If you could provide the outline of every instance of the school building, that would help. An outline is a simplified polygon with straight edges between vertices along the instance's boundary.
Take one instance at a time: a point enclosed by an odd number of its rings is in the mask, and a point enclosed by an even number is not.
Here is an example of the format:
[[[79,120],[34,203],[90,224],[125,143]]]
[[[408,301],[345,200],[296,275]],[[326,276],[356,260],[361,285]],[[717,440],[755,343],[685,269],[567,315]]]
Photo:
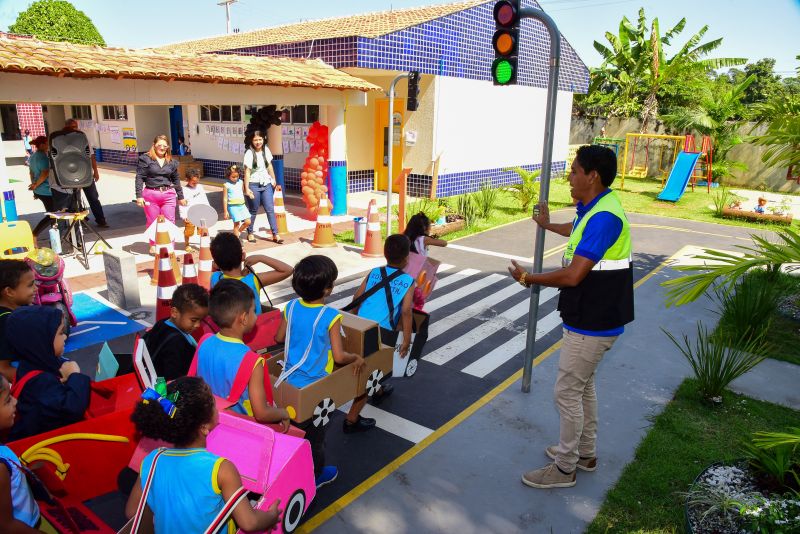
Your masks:
[[[496,187],[519,179],[515,173],[502,170],[513,165],[536,170],[541,164],[550,37],[542,24],[529,18],[523,22],[520,36],[518,86],[496,87],[491,80],[494,0],[472,0],[457,3],[318,20],[172,44],[150,50],[129,51],[133,59],[173,57],[172,64],[159,66],[169,85],[169,72],[197,59],[199,68],[208,57],[230,61],[230,82],[209,81],[215,90],[196,91],[199,79],[168,103],[163,92],[126,98],[127,92],[88,83],[78,99],[60,101],[29,99],[9,102],[46,103],[42,117],[51,130],[59,128],[65,118],[75,117],[89,136],[101,161],[134,165],[137,153],[148,149],[155,134],[168,133],[176,146],[178,136],[184,136],[196,160],[202,160],[206,176],[220,177],[226,165],[242,162],[244,130],[253,109],[273,104],[283,110],[283,125],[269,129],[268,144],[282,172],[287,189],[300,190],[300,173],[309,148],[303,139],[309,125],[317,120],[330,127],[330,168],[343,167],[347,191],[387,190],[387,155],[391,143],[395,177],[404,168],[411,168],[407,193],[420,197],[444,197],[476,190],[487,181]],[[553,160],[555,170],[565,168],[573,94],[588,91],[589,71],[563,36]],[[272,60],[315,67],[300,74],[304,87],[278,81],[269,86],[236,81],[236,62]],[[406,81],[398,82],[394,114],[394,137],[388,140],[388,88],[395,75],[412,70],[422,73],[418,111],[406,112]],[[319,72],[347,77],[347,84],[329,94],[314,85]],[[538,7],[532,0],[524,0],[522,4]],[[58,48],[78,46],[56,43]],[[0,102],[10,101],[1,93]],[[213,63],[223,69],[225,62]],[[0,54],[0,73],[4,70]]]

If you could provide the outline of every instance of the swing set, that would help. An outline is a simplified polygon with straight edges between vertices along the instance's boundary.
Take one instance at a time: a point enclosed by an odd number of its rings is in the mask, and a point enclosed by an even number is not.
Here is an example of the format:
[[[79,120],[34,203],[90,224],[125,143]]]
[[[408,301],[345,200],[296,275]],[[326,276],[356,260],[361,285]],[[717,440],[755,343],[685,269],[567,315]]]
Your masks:
[[[704,179],[709,193],[711,189],[712,175],[713,150],[710,136],[703,136],[700,149],[696,149],[694,134],[688,134],[683,136],[652,134],[626,133],[620,189],[624,189],[624,181],[626,176],[638,178],[646,178],[650,176],[650,161],[651,151],[659,150],[656,162],[657,168],[657,173],[661,178],[663,187],[680,153],[699,153],[700,157],[692,172],[689,182],[693,191],[698,179]],[[637,157],[637,149],[641,140],[644,146],[644,161],[639,161]],[[654,146],[650,145],[659,140],[665,141]]]

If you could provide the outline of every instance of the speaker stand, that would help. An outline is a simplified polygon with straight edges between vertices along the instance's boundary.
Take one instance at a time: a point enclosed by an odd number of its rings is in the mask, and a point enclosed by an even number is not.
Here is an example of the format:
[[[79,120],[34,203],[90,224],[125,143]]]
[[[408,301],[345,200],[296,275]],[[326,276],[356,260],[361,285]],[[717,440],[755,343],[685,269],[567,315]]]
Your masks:
[[[86,270],[90,269],[88,258],[92,251],[99,241],[102,241],[109,250],[111,246],[96,229],[89,225],[86,221],[89,212],[84,208],[81,193],[81,189],[73,189],[73,198],[71,209],[73,216],[65,236],[62,236],[62,243],[69,242],[67,238],[71,238],[74,257],[83,265]],[[85,238],[86,233],[84,229],[97,237],[87,250]]]

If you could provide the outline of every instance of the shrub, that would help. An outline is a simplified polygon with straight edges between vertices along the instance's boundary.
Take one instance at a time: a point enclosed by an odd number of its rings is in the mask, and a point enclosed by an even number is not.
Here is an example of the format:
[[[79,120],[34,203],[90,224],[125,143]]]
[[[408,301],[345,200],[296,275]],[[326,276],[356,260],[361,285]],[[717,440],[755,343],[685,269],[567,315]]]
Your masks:
[[[456,212],[462,216],[465,222],[466,227],[472,227],[479,217],[478,211],[473,194],[463,194],[456,197],[455,196]]]
[[[478,217],[484,219],[489,218],[497,200],[500,191],[498,188],[494,188],[489,181],[484,181],[477,192],[473,193],[475,201]]]
[[[768,478],[771,483],[776,484],[781,490],[792,489],[800,489],[800,475],[798,475],[798,459],[795,454],[795,449],[790,445],[780,445],[768,448],[751,443],[745,443],[743,446],[745,454],[752,469]]]
[[[540,185],[538,179],[542,170],[528,171],[520,167],[502,169],[505,171],[514,171],[521,177],[521,183],[509,185],[503,189],[508,191],[520,205],[523,211],[527,211],[530,205],[538,200]]]
[[[727,188],[723,186],[714,194],[713,200],[715,208],[714,209],[714,213],[716,217],[722,217],[723,210],[728,207],[733,197],[733,195],[729,192]]]
[[[424,213],[433,224],[440,218],[445,215],[446,210],[446,206],[441,205],[437,200],[425,199],[420,199],[406,205],[406,210],[405,215],[406,223],[414,215],[421,212]],[[399,208],[395,205],[392,210],[396,216],[399,212]]]
[[[774,273],[760,272],[751,272],[744,276],[730,288],[715,286],[714,291],[721,306],[718,334],[722,333],[736,345],[756,337],[765,335],[770,326],[772,313],[776,308],[776,303],[781,293],[780,285],[776,284]]]
[[[662,330],[679,349],[690,365],[698,382],[698,386],[701,392],[706,398],[715,402],[719,402],[722,392],[731,382],[751,369],[764,360],[766,350],[763,334],[753,336],[747,341],[743,341],[737,346],[718,336],[714,340],[703,323],[697,323],[697,337],[693,344],[687,335],[683,335],[683,343],[679,342],[672,334],[662,328]]]

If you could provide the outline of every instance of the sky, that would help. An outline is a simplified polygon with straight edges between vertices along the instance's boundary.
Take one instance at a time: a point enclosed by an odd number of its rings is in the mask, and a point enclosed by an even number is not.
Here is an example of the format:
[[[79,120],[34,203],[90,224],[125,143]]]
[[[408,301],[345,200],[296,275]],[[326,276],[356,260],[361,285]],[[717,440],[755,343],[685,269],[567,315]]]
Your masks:
[[[633,22],[637,21],[639,8],[644,7],[649,19],[658,16],[662,33],[686,16],[687,26],[677,43],[682,44],[704,25],[710,26],[703,41],[723,37],[723,43],[716,53],[715,57],[739,57],[754,61],[768,56],[777,60],[775,71],[784,76],[793,76],[800,63],[795,58],[800,52],[800,0],[762,0],[758,2],[739,0],[539,0],[543,8],[553,17],[560,30],[589,67],[599,66],[601,58],[592,45],[595,40],[605,42],[605,31],[616,33],[621,17],[626,16]],[[124,3],[106,0],[72,0],[73,4],[91,18],[109,45],[134,48],[153,46],[225,33],[225,8],[217,5],[220,0],[136,0]],[[231,7],[232,27],[242,31],[308,20],[369,12],[448,3],[453,0],[306,0],[299,2],[280,0],[240,0]],[[15,21],[18,13],[30,5],[31,0],[0,0],[0,29],[4,30]]]

